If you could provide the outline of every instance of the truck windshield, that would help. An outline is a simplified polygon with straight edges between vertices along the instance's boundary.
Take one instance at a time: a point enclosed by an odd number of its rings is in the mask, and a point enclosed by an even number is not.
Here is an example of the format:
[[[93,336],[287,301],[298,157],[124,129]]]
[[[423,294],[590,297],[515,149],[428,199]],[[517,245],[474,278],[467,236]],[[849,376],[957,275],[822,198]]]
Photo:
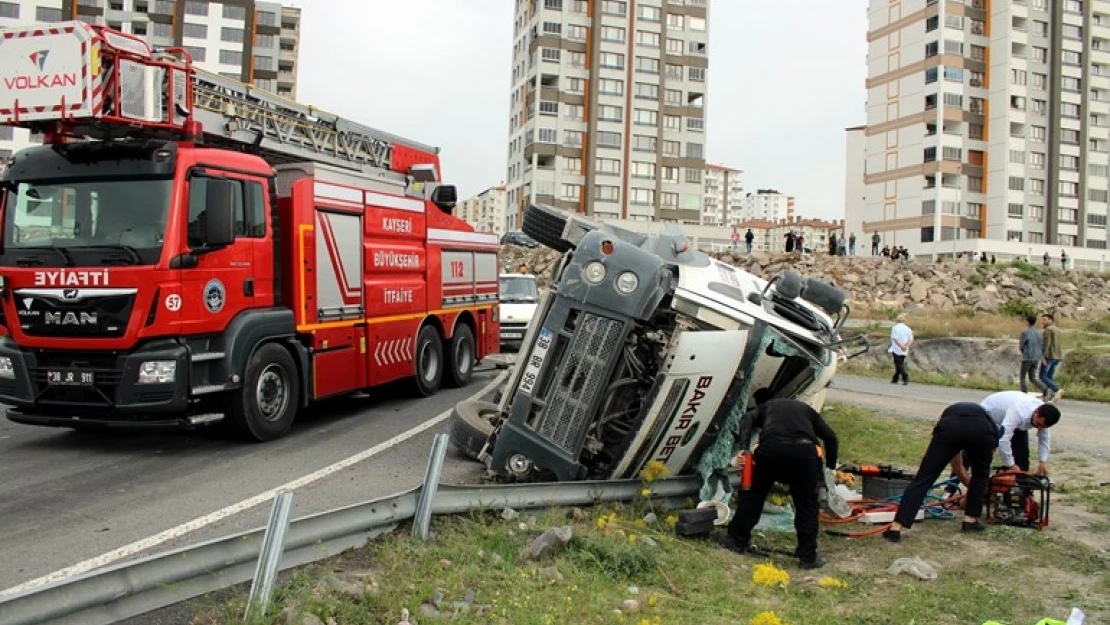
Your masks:
[[[107,264],[154,264],[160,255],[167,223],[172,185],[172,180],[108,180],[87,179],[73,182],[55,181],[17,183],[7,195],[4,229],[5,255],[12,264],[42,266],[93,266]]]
[[[538,301],[539,297],[536,280],[532,278],[516,277],[500,277],[500,300],[507,302],[529,302]]]

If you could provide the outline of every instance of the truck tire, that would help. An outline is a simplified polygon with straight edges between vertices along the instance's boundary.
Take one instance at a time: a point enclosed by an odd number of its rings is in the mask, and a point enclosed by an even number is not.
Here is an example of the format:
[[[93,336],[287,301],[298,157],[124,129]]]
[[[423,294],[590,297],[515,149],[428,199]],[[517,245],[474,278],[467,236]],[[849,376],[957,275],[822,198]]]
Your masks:
[[[575,248],[574,244],[561,237],[567,223],[567,217],[556,209],[544,206],[530,205],[525,211],[521,228],[523,232],[538,242],[560,253],[564,253]]]
[[[258,348],[247,363],[242,386],[232,394],[229,418],[229,425],[239,438],[255,441],[270,441],[284,436],[290,429],[295,417],[300,400],[296,366],[288,351],[278,344],[268,343]]]
[[[447,344],[446,364],[447,384],[452,387],[458,388],[465,387],[470,381],[474,372],[476,361],[476,350],[473,332],[468,325],[461,323],[456,326],[453,337]]]
[[[414,381],[417,392],[422,396],[427,397],[435,394],[440,388],[443,376],[444,364],[443,344],[439,332],[431,325],[424,325],[420,330],[417,337],[414,354],[415,377]]]
[[[464,456],[473,460],[478,460],[479,453],[494,430],[494,422],[499,416],[499,409],[496,404],[477,400],[467,400],[456,405],[451,415],[450,439],[453,446]]]

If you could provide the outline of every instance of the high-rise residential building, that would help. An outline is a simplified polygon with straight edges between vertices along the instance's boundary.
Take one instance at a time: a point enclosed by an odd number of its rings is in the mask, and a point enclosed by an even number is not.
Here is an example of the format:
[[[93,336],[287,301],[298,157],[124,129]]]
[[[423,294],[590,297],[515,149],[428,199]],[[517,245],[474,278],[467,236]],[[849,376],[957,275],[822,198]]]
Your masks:
[[[742,220],[742,210],[744,197],[741,177],[742,171],[718,165],[707,164],[704,173],[705,187],[703,203],[702,220],[702,225],[715,225],[722,226],[735,224]]]
[[[708,54],[708,0],[515,0],[507,179],[510,230],[519,227],[519,218],[529,203],[545,203],[602,219],[661,220],[699,224],[702,211]]]
[[[283,6],[277,2],[257,2],[253,0],[224,0],[219,2],[198,0],[0,0],[0,28],[39,22],[55,22],[75,19],[103,25],[144,38],[154,47],[181,46],[189,51],[195,64],[205,70],[220,74],[290,98],[295,98],[300,10]],[[0,158],[37,141],[24,130],[0,127]]]
[[[978,251],[997,252],[998,258],[1039,257],[1046,252],[1057,259],[1064,249],[1080,268],[1104,262],[1107,239],[1107,194],[1110,141],[1110,0],[1028,0],[1009,2],[982,0],[870,0],[868,52],[865,231],[881,233],[887,243],[906,246],[917,255]]]
[[[506,187],[503,183],[485,190],[471,198],[460,202],[460,208],[456,214],[470,224],[478,231],[491,232],[501,235],[507,233],[506,222]]]
[[[774,189],[758,189],[753,193],[748,193],[743,196],[740,214],[740,220],[744,221],[751,220],[765,220],[775,222],[783,220],[791,221],[794,217],[794,197],[786,195]]]
[[[863,231],[862,227],[865,216],[865,195],[866,191],[865,178],[866,148],[866,126],[854,126],[846,129],[844,210],[846,231],[850,234],[855,233],[858,241]]]

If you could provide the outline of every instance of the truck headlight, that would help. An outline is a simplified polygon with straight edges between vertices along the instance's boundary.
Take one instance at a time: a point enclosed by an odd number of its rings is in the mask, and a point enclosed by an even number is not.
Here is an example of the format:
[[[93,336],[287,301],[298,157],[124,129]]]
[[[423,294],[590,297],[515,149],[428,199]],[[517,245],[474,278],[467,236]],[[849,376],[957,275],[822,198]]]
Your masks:
[[[0,357],[0,379],[14,379],[15,377],[13,361],[10,357]]]
[[[142,363],[139,368],[138,384],[152,384],[171,383],[175,381],[176,361],[147,361]]]
[[[586,280],[591,283],[596,284],[600,283],[606,277],[606,268],[604,264],[598,261],[594,261],[587,264],[584,268],[584,275]]]
[[[624,294],[629,294],[635,291],[638,286],[638,278],[634,272],[627,271],[618,275],[615,284],[618,291]]]

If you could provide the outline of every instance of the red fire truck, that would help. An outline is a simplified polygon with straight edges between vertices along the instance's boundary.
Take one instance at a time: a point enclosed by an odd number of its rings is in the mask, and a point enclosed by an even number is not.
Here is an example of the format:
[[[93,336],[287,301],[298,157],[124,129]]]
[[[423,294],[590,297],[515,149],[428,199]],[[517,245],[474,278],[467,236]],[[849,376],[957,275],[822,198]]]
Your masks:
[[[298,410],[314,401],[410,377],[420,395],[432,395],[444,384],[466,385],[478,360],[499,349],[497,236],[476,231],[454,215],[456,188],[440,183],[438,149],[388,134],[195,68],[184,49],[152,50],[143,39],[78,21],[5,30],[0,38],[0,122],[43,133],[45,142],[14,155],[0,180],[0,398],[13,422],[52,426],[192,427],[222,421],[248,440],[270,440],[286,434]]]

